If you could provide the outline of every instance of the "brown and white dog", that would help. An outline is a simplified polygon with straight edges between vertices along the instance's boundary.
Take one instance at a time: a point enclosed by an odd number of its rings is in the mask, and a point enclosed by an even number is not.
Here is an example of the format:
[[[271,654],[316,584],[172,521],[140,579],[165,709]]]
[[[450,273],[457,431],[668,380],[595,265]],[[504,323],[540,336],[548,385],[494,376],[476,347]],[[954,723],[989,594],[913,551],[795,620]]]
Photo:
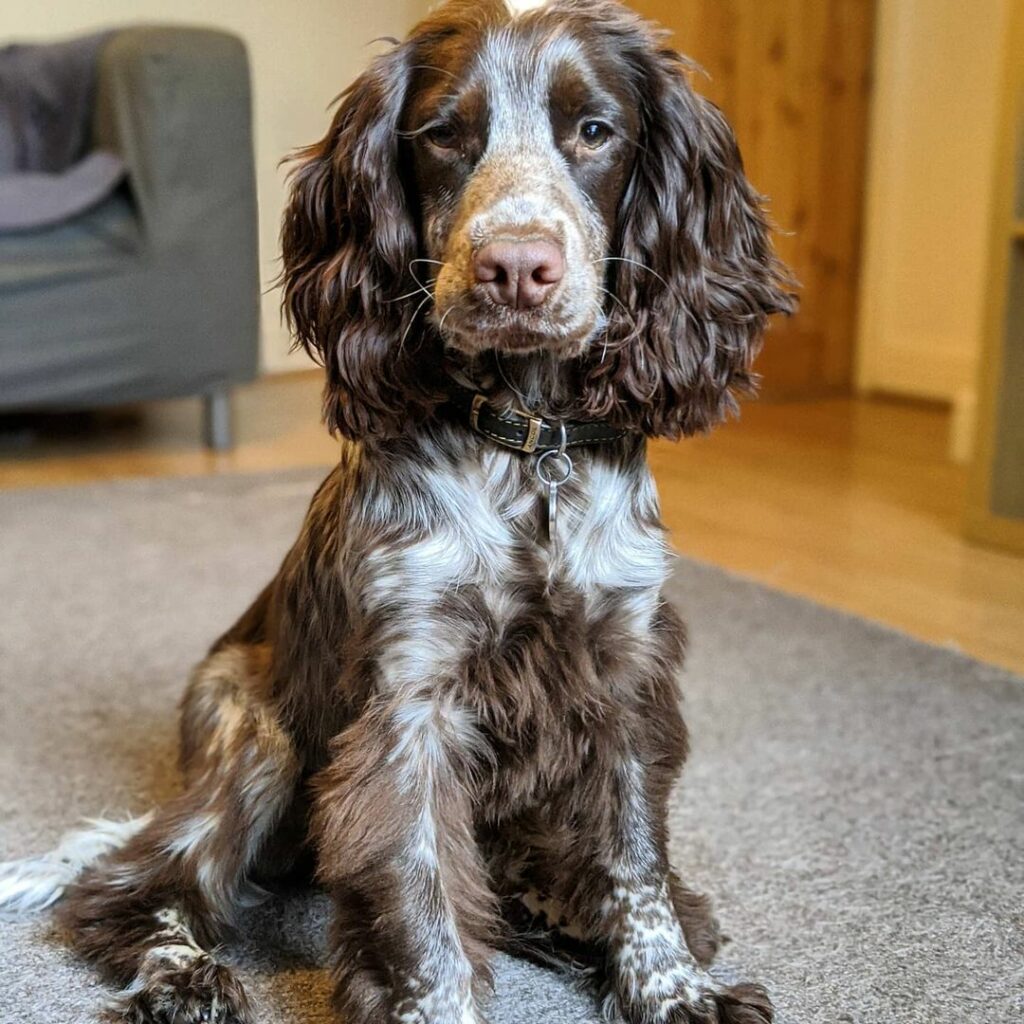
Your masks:
[[[480,1024],[490,953],[514,936],[511,910],[518,902],[598,953],[607,982],[606,1011],[633,1024],[765,1024],[773,1011],[757,985],[722,986],[705,971],[719,940],[706,901],[680,884],[667,863],[666,802],[687,750],[676,685],[684,628],[661,594],[671,563],[645,452],[646,438],[702,432],[725,417],[752,383],[751,362],[770,315],[794,305],[757,196],[745,178],[733,135],[717,109],[690,90],[687,61],[667,47],[660,32],[612,0],[559,0],[518,11],[501,0],[451,0],[380,58],[347,90],[325,139],[300,153],[283,231],[285,305],[299,341],[326,365],[325,418],[347,440],[280,572],[193,673],[180,716],[184,793],[146,818],[73,834],[54,855],[0,868],[0,904],[24,908],[55,903],[75,946],[123,984],[117,1012],[137,1024],[247,1021],[243,990],[210,951],[252,892],[246,883],[286,870],[307,851],[337,907],[330,947],[336,1009],[347,1024]]]

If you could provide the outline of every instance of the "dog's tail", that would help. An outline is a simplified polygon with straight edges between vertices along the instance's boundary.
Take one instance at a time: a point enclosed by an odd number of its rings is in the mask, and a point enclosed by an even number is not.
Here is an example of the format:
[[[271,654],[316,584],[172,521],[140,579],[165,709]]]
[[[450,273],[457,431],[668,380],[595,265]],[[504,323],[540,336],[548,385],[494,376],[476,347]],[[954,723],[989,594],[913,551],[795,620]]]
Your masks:
[[[103,820],[89,820],[86,828],[69,833],[63,837],[56,849],[43,855],[0,863],[0,912],[18,914],[44,910],[59,901],[67,888],[87,869],[107,854],[122,847],[150,821],[152,814],[147,814],[137,818],[119,821]]]

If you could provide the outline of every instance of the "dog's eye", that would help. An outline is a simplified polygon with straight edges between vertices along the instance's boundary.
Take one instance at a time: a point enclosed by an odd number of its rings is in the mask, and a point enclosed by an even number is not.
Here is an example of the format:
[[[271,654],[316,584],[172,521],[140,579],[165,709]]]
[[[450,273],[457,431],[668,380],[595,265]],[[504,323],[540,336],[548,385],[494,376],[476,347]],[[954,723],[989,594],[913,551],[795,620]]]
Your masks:
[[[453,124],[442,123],[433,126],[424,133],[427,140],[430,144],[440,149],[454,149],[458,144],[459,138],[457,130]]]
[[[612,136],[612,130],[607,124],[594,120],[583,122],[580,131],[580,137],[583,144],[592,149],[597,149],[603,146]]]

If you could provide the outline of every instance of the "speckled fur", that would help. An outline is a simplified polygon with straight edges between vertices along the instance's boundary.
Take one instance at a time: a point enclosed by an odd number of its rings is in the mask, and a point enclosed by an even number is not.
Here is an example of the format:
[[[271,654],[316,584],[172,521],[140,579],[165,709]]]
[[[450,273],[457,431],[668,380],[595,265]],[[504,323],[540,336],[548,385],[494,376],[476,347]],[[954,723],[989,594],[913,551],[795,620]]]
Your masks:
[[[339,464],[314,497],[300,536],[274,579],[195,671],[181,707],[182,795],[144,820],[83,844],[60,916],[74,944],[124,985],[114,1011],[135,1024],[239,1023],[250,1018],[243,992],[209,950],[258,892],[252,881],[310,861],[337,905],[330,949],[336,1008],[347,1024],[480,1024],[492,950],[531,941],[511,923],[526,913],[588,948],[606,977],[606,1010],[632,1024],[767,1024],[772,1005],[756,985],[719,986],[706,971],[719,939],[707,902],[680,884],[667,863],[666,800],[687,752],[676,684],[684,647],[683,625],[662,596],[670,561],[646,454],[646,436],[687,434],[718,422],[750,382],[750,363],[770,314],[791,308],[765,220],[723,119],[688,88],[684,64],[648,25],[608,0],[561,0],[514,13],[500,0],[452,0],[350,87],[326,139],[302,153],[283,233],[285,304],[299,340],[327,365],[326,420],[345,437]],[[606,415],[624,429],[621,440],[575,451],[554,537],[548,537],[534,459],[476,436],[444,403],[445,372],[467,379],[501,409],[522,405],[545,417]],[[473,289],[471,254],[490,237],[538,232],[559,242],[567,258],[567,278],[541,310],[494,310]],[[70,873],[42,860],[42,882],[23,866],[11,874],[10,893],[41,906],[58,896]],[[606,146],[583,148],[574,119],[598,104],[616,128]],[[424,141],[445,104],[461,109],[458,148]],[[406,289],[417,265],[441,267],[410,309]]]

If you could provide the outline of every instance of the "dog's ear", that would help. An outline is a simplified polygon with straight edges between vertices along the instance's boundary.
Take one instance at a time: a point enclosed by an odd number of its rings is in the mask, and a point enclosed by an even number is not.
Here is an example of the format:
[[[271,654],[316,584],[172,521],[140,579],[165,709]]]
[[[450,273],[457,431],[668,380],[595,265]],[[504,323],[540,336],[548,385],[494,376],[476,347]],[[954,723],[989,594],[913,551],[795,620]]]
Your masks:
[[[632,53],[639,85],[642,126],[634,168],[620,207],[617,244],[609,264],[609,288],[618,300],[610,305],[608,336],[595,341],[586,379],[587,410],[654,436],[679,437],[708,429],[736,409],[736,394],[755,389],[751,366],[770,314],[794,310],[789,274],[774,254],[761,200],[746,178],[734,135],[719,109],[690,89],[687,62],[644,26],[644,41]]]
[[[400,45],[380,57],[344,92],[329,131],[321,141],[299,152],[290,179],[291,192],[282,227],[283,307],[298,344],[325,365],[324,417],[331,429],[351,438],[398,433],[406,422],[425,415],[433,405],[417,371],[417,356],[425,336],[414,327],[416,304],[405,301],[415,288],[413,263],[417,255],[417,236],[400,169],[400,120],[410,77],[408,48]]]

